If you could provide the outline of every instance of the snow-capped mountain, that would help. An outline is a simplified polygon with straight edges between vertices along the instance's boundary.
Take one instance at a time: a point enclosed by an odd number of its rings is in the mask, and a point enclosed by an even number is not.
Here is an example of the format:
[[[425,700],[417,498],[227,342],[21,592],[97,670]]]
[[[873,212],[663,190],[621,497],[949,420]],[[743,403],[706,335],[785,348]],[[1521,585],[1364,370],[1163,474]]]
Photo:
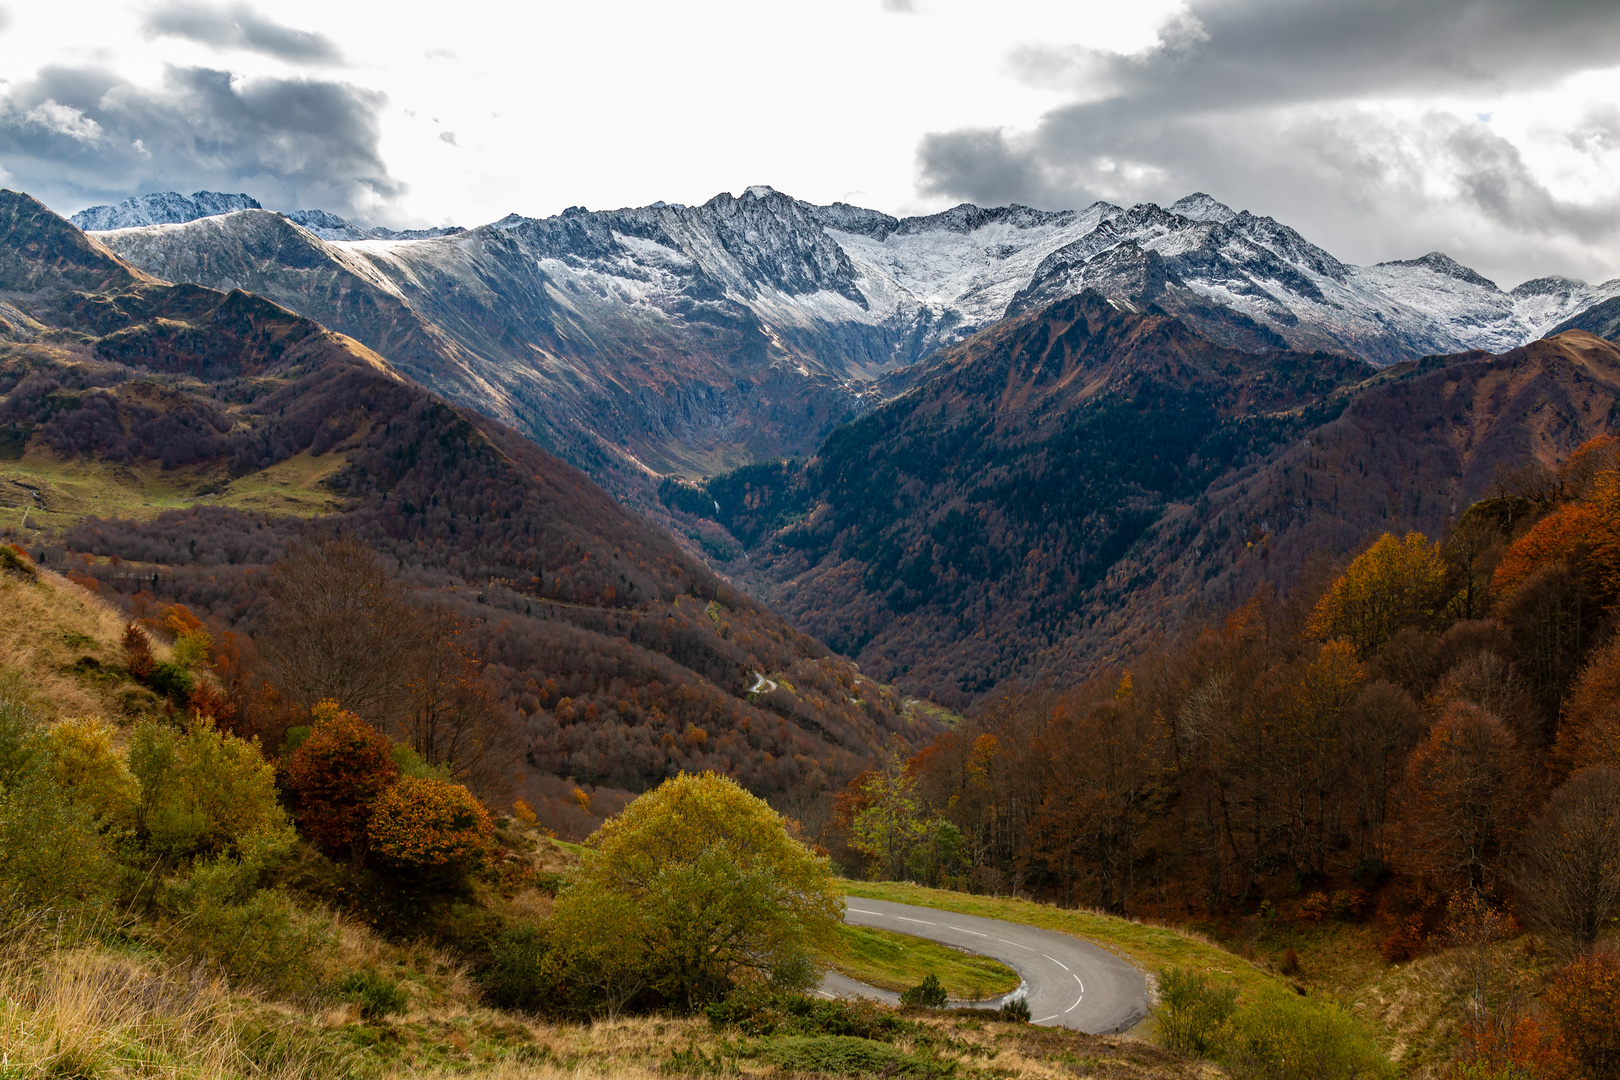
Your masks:
[[[133,197],[117,204],[89,207],[68,219],[83,231],[117,230],[152,225],[180,224],[248,209],[262,209],[260,202],[246,194],[200,191],[187,196],[174,192],[154,193]],[[458,226],[408,230],[393,230],[381,227],[362,228],[335,214],[317,209],[290,211],[285,216],[326,240],[399,239],[421,239],[455,234],[466,230]]]
[[[1381,365],[1426,354],[1515,347],[1620,291],[1620,281],[1595,287],[1558,278],[1530,282],[1508,292],[1439,253],[1367,267],[1347,265],[1272,218],[1239,212],[1200,192],[1166,207],[1096,204],[1076,212],[964,205],[932,216],[900,218],[841,203],[819,207],[760,185],[695,206],[664,204],[594,213],[577,206],[545,220],[514,215],[478,228],[434,237],[400,239],[316,211],[280,216],[252,209],[189,221],[99,232],[97,237],[138,266],[165,279],[250,288],[365,342],[438,390],[514,423],[621,491],[610,474],[710,473],[760,458],[811,451],[832,425],[874,401],[873,380],[1019,311],[1093,287],[1123,304],[1161,306],[1218,343],[1254,351],[1282,348],[1341,351]]]
[[[120,229],[150,225],[178,224],[209,216],[219,215],[246,209],[260,209],[261,203],[246,194],[199,191],[188,197],[175,192],[152,193],[133,197],[116,204],[90,207],[71,216],[70,221],[83,231]]]

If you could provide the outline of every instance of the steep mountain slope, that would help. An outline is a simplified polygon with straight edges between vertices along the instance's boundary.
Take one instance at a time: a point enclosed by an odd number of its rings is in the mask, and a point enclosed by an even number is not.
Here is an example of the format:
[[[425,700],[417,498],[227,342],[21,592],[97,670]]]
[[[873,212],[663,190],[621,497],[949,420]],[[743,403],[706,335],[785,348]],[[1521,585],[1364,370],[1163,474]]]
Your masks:
[[[1612,297],[1597,303],[1560,323],[1549,332],[1549,337],[1567,330],[1580,330],[1608,339],[1620,339],[1620,297]]]
[[[1075,678],[1198,610],[1220,610],[1240,601],[1263,579],[1287,585],[1311,556],[1337,558],[1384,529],[1441,533],[1460,510],[1489,492],[1499,470],[1550,460],[1614,423],[1620,392],[1620,348],[1576,331],[1496,356],[1477,352],[1396,365],[1384,372],[1333,354],[1252,354],[1213,345],[1164,312],[1133,313],[1089,292],[1005,322],[936,358],[913,377],[910,391],[838,431],[804,463],[753,467],[694,486],[667,484],[664,495],[681,513],[718,519],[749,552],[733,569],[806,629],[859,659],[865,671],[961,705],[1010,676]]]
[[[1059,647],[1143,582],[1118,576],[1120,562],[1174,504],[1196,500],[1215,479],[1250,466],[1323,421],[1328,393],[1373,371],[1365,362],[1333,354],[1253,354],[1212,344],[1160,310],[1144,315],[1088,291],[1000,324],[929,361],[908,393],[839,430],[803,466],[759,466],[710,480],[700,494],[671,485],[665,492],[674,506],[715,517],[751,549],[750,572],[781,609],[877,674],[959,705],[1026,669],[1040,650]]]
[[[1344,352],[1382,365],[1429,354],[1513,347],[1620,289],[1549,278],[1506,291],[1442,255],[1369,267],[1347,266],[1285,226],[1195,194],[1166,208],[1099,203],[1078,212],[963,206],[936,215],[901,219],[845,204],[813,206],[762,186],[693,207],[663,204],[597,213],[576,207],[543,221],[518,216],[435,240],[342,242],[361,233],[304,211],[290,216],[311,231],[292,230],[284,219],[253,211],[101,234],[115,251],[154,275],[224,288],[240,283],[361,340],[442,393],[510,422],[635,503],[660,476],[706,476],[756,460],[810,452],[835,425],[876,403],[870,382],[1002,319],[1090,288],[1139,308],[1157,305],[1216,343],[1255,352],[1284,348]]]
[[[27,196],[0,191],[0,444],[37,504],[48,512],[63,489],[95,479],[107,504],[141,506],[140,491],[120,495],[158,475],[170,490],[189,490],[188,510],[139,509],[140,521],[91,518],[65,532],[68,548],[118,560],[93,569],[109,590],[149,590],[251,633],[261,615],[265,573],[292,538],[316,529],[355,535],[398,563],[405,577],[474,622],[497,691],[536,771],[638,790],[677,768],[725,770],[761,792],[817,791],[863,767],[873,749],[917,723],[900,717],[893,698],[684,555],[664,534],[628,512],[583,476],[498,423],[453,407],[408,381],[366,347],[249,293],[161,283],[134,269]],[[314,521],[210,505],[216,496],[273,487],[292,464],[305,470],[338,511]],[[6,530],[52,559],[62,553],[8,514]]]
[[[842,376],[808,368],[769,335],[748,307],[725,298],[723,285],[691,272],[691,264],[670,251],[671,267],[653,266],[628,284],[562,261],[570,246],[615,246],[611,234],[577,215],[542,223],[510,223],[436,240],[328,244],[277,215],[249,212],[168,227],[98,234],[124,256],[169,280],[247,286],[374,346],[424,384],[508,422],[624,496],[646,495],[648,477],[669,472],[707,474],[763,457],[804,451],[860,407],[860,392]]]

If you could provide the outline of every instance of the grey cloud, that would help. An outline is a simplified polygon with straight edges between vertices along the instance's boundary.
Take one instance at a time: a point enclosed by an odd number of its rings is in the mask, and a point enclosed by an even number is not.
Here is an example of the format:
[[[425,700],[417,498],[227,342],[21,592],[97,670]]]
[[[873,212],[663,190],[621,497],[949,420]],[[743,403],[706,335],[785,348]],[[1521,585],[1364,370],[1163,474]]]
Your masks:
[[[919,191],[990,204],[1013,201],[1046,207],[1079,207],[1096,199],[1166,202],[1197,189],[1294,225],[1339,255],[1360,261],[1412,256],[1437,247],[1508,283],[1549,272],[1604,276],[1620,272],[1620,260],[1609,253],[1620,236],[1620,198],[1594,207],[1560,201],[1535,179],[1516,149],[1484,123],[1437,113],[1397,120],[1376,99],[1419,99],[1442,91],[1486,93],[1551,85],[1578,70],[1620,63],[1620,6],[1562,0],[1534,4],[1490,0],[1195,0],[1184,19],[1167,27],[1155,49],[1125,58],[1083,50],[1027,50],[1013,59],[1028,80],[1071,87],[1074,103],[1054,109],[1031,130],[973,129],[930,134],[918,146]],[[1580,148],[1601,152],[1620,136],[1620,112],[1600,109],[1571,121],[1567,137]]]
[[[219,48],[235,48],[256,52],[300,64],[340,64],[343,58],[335,43],[323,35],[288,27],[273,21],[245,3],[215,5],[191,0],[172,0],[150,12],[144,22],[143,31],[150,38],[162,36],[178,37]]]
[[[65,210],[151,191],[211,189],[250,192],[267,206],[290,209],[314,206],[368,219],[404,190],[380,157],[377,115],[384,95],[344,83],[303,79],[236,79],[228,72],[202,68],[168,68],[161,88],[143,88],[97,68],[51,67],[0,97],[0,164],[16,185]]]
[[[918,9],[915,0],[882,0],[883,10],[893,13],[916,13]]]
[[[459,146],[455,133],[450,131],[440,132],[438,137],[441,141],[453,146]]]

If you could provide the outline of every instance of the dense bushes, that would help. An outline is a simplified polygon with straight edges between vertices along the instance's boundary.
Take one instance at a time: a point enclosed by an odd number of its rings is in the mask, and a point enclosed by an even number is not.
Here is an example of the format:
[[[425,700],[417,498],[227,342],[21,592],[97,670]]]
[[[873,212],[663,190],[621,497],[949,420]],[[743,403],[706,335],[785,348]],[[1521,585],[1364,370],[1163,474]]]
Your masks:
[[[1158,1040],[1170,1050],[1223,1061],[1234,1080],[1290,1080],[1306,1076],[1323,1080],[1360,1080],[1392,1073],[1363,1024],[1329,1000],[1278,994],[1239,1006],[1235,986],[1211,983],[1205,976],[1189,970],[1172,969],[1159,973],[1160,1002],[1153,1013]]]
[[[129,767],[141,787],[136,819],[138,832],[155,850],[171,856],[240,851],[247,842],[273,839],[283,842],[291,838],[291,826],[279,802],[272,765],[262,756],[257,743],[218,730],[207,717],[196,717],[185,732],[155,720],[139,723],[130,737]]]
[[[373,726],[331,701],[323,701],[314,709],[312,731],[295,750],[288,768],[288,783],[298,797],[298,823],[308,840],[333,856],[348,855],[365,836],[372,805],[382,793],[399,779],[400,771],[387,738]]]
[[[1212,1056],[1221,1046],[1227,1024],[1236,1007],[1236,987],[1231,985],[1212,985],[1206,977],[1194,971],[1173,968],[1160,972],[1158,978],[1159,1005],[1154,1013],[1157,1035],[1166,1047],[1179,1053],[1203,1057]]]

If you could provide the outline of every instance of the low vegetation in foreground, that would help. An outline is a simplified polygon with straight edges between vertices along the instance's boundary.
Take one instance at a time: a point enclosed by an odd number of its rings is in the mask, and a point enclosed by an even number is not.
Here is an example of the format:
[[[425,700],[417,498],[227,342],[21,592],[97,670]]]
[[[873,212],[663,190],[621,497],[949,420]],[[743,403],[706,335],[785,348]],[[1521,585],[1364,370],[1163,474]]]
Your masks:
[[[844,937],[837,928],[841,883],[773,810],[724,777],[682,775],[633,802],[582,846],[556,844],[521,803],[491,808],[436,766],[334,702],[321,705],[276,748],[237,736],[216,718],[181,710],[161,687],[187,677],[193,690],[217,678],[195,627],[129,624],[93,594],[6,548],[0,602],[7,633],[0,652],[0,1075],[33,1078],[299,1078],[668,1076],[677,1075],[1180,1078],[1201,1075],[1197,1061],[1147,1042],[1035,1028],[1013,1016],[827,1000],[806,992],[819,976],[816,960],[857,939],[856,956],[901,947],[898,937]],[[949,982],[976,962],[955,953],[934,970]]]

